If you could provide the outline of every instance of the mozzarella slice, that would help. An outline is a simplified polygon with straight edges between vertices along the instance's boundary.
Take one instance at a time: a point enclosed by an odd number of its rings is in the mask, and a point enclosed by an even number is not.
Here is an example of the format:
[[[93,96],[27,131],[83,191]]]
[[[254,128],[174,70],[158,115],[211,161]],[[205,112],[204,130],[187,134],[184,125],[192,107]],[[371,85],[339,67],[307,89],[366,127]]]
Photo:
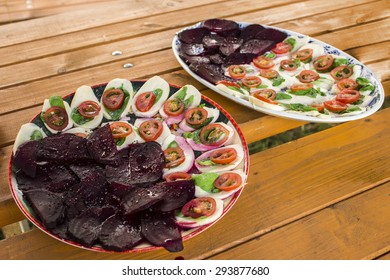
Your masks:
[[[117,121],[115,122],[110,122],[110,124],[115,123],[121,123],[128,124],[132,127],[132,131],[130,135],[126,136],[124,142],[120,143],[120,145],[116,142],[117,149],[120,150],[125,148],[129,146],[128,145],[136,143],[141,143],[145,142],[138,134],[136,131],[136,128],[132,125],[125,121]]]
[[[73,121],[71,118],[71,109],[69,105],[66,101],[63,101],[66,113],[68,114],[68,125],[62,131],[70,129],[73,125]],[[46,112],[51,106],[49,100],[50,99],[45,99],[43,104],[42,111],[42,112]],[[59,132],[61,132],[51,128],[47,125],[45,121],[43,121],[43,122],[45,126],[51,133],[55,134]]]
[[[103,92],[103,93],[108,90],[111,89],[116,88],[114,89],[119,89],[123,88],[125,90],[129,93],[129,100],[125,103],[122,105],[123,111],[118,119],[120,119],[124,117],[128,113],[129,113],[130,108],[134,93],[133,90],[132,84],[129,80],[125,79],[116,78],[116,79],[111,80],[106,86]],[[100,102],[102,106],[102,108],[103,114],[106,119],[111,120],[113,119],[111,115],[109,113],[110,110],[104,106],[102,99],[103,95],[101,96]]]
[[[253,96],[249,96],[249,102],[253,105],[257,107],[273,110],[280,111],[284,111],[285,109],[285,108],[279,105],[273,104],[266,102],[263,101],[258,99]]]
[[[249,92],[242,88],[236,90],[232,89],[227,86],[223,84],[217,84],[216,87],[226,93],[233,96],[247,100],[249,95]]]
[[[22,125],[16,137],[13,148],[13,155],[17,151],[18,147],[24,143],[32,140],[31,137],[32,137],[34,133],[38,133],[39,136],[39,132],[43,139],[46,135],[44,131],[40,127],[33,123],[27,123]]]
[[[163,130],[160,136],[155,140],[153,140],[161,145],[168,136],[171,135],[170,129],[169,128],[166,123],[162,121]],[[149,118],[139,118],[135,121],[134,126],[135,127],[136,127],[137,132],[139,127],[144,121],[151,120],[153,119]],[[139,135],[139,137],[143,140],[141,136]],[[139,134],[139,132],[137,133]]]

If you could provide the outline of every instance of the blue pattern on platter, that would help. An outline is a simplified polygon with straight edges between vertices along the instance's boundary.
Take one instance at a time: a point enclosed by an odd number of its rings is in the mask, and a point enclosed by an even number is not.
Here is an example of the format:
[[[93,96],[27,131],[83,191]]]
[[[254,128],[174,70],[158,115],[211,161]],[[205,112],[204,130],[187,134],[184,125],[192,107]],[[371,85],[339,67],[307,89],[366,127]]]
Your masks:
[[[351,115],[334,117],[327,119],[323,119],[316,117],[292,113],[284,111],[277,111],[269,109],[257,107],[253,107],[253,105],[244,99],[238,98],[228,94],[219,89],[213,84],[205,80],[192,71],[184,61],[179,57],[179,48],[181,43],[178,38],[178,34],[183,30],[196,28],[201,26],[203,22],[199,22],[196,24],[185,28],[176,33],[176,35],[173,39],[172,46],[173,51],[176,58],[183,68],[194,78],[207,87],[233,101],[237,103],[250,108],[267,114],[284,118],[304,121],[316,123],[337,123],[355,120],[369,116],[379,110],[383,103],[385,95],[382,85],[372,72],[363,64],[355,58],[344,52],[332,46],[314,38],[292,31],[270,26],[262,25],[266,28],[276,29],[286,33],[289,36],[296,36],[299,38],[308,38],[310,43],[314,43],[323,47],[326,53],[347,58],[349,64],[357,65],[361,66],[362,70],[360,76],[366,78],[375,86],[375,90],[369,95],[374,97],[366,107],[366,111],[356,115]],[[241,29],[253,23],[237,22]]]

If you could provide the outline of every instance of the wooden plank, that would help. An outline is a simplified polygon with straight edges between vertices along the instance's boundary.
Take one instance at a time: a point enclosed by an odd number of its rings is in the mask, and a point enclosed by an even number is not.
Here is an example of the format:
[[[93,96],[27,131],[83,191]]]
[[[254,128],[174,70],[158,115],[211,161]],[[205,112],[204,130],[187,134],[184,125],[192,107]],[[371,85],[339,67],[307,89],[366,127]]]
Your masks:
[[[390,253],[385,253],[387,254],[381,255],[381,256],[376,259],[378,260],[390,260]]]
[[[71,258],[94,259],[173,259],[178,256],[182,256],[186,259],[205,258],[283,226],[337,203],[376,187],[380,183],[390,180],[388,165],[390,161],[390,152],[388,142],[390,135],[390,109],[384,109],[366,119],[345,123],[332,128],[274,148],[250,156],[251,167],[247,185],[236,204],[224,218],[205,232],[186,242],[184,252],[171,254],[161,250],[151,253],[131,255],[113,255],[92,253],[65,245],[37,231],[33,231],[0,242],[0,259],[5,258],[27,259],[32,258],[66,259]],[[30,240],[34,240],[38,244],[31,244]]]
[[[389,60],[390,58],[390,51],[389,44],[390,46],[390,41],[386,41],[384,42],[367,46],[359,47],[351,49],[348,50],[348,53],[352,56],[361,61],[365,63],[372,63],[385,60]]]
[[[390,236],[385,229],[390,227],[390,205],[389,201],[390,183],[386,184],[336,204],[293,223],[261,236],[242,245],[231,249],[210,258],[213,259],[330,259],[371,259],[385,248],[390,249]]]

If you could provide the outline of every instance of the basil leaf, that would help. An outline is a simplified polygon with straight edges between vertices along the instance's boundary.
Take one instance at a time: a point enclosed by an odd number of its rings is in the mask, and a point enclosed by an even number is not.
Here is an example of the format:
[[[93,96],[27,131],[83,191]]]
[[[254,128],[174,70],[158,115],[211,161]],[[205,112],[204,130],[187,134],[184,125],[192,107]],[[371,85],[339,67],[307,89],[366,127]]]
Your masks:
[[[281,104],[287,108],[287,109],[295,111],[307,112],[308,111],[317,111],[317,109],[313,107],[298,103],[294,103],[290,104],[280,103]]]
[[[125,98],[123,104],[119,109],[112,111],[106,108],[105,109],[108,114],[109,114],[113,121],[114,120],[119,120],[128,103],[130,99],[130,95],[128,91],[125,88],[124,90],[123,84],[122,86],[118,88],[124,92]]]
[[[42,135],[41,131],[37,130],[34,130],[30,137],[30,140],[39,140],[43,138],[43,133]]]
[[[76,107],[72,110],[71,115],[71,117],[73,121],[77,124],[81,125],[89,122],[93,120],[95,118],[87,118],[81,115],[78,110],[78,107]]]
[[[273,59],[274,58],[277,56],[273,53],[271,52],[269,53],[264,55],[264,57]]]
[[[191,95],[191,96],[183,101],[184,105],[186,109],[194,102],[194,95]]]
[[[178,143],[176,141],[172,141],[168,146],[168,148],[174,148],[179,147]]]
[[[122,146],[124,143],[126,139],[126,137],[122,137],[124,138],[120,138],[114,139],[114,141],[117,147],[118,146]]]
[[[293,50],[296,44],[296,39],[295,39],[291,37],[286,39],[285,38],[284,42],[292,46],[292,48]]]
[[[361,108],[357,106],[349,106],[347,109],[337,113],[340,114],[349,113],[352,112],[357,111],[361,111]]]
[[[187,125],[188,125],[193,128],[196,129],[198,129],[209,124],[213,119],[213,117],[210,117],[208,118],[202,123],[198,125],[191,125],[187,123]]]
[[[51,96],[49,99],[50,107],[54,107],[55,106],[60,107],[64,109],[65,109],[65,107],[62,97],[58,96]]]
[[[276,78],[272,79],[272,86],[279,86],[286,80],[281,76],[277,76]]]
[[[341,65],[346,65],[348,62],[349,61],[345,58],[335,58],[332,65],[333,68]]]
[[[359,86],[359,88],[358,86],[359,91],[371,91],[375,90],[375,86],[367,79],[362,77],[358,77],[356,80]]]
[[[155,104],[159,101],[163,94],[163,90],[159,88],[158,88],[154,90],[153,91],[156,96],[156,99],[154,103]]]
[[[226,86],[230,89],[233,90],[242,94],[244,94],[244,92],[240,89],[236,87],[232,86]]]
[[[211,162],[210,158],[204,158],[206,159],[198,160],[197,159],[198,164],[202,165],[203,166],[212,166],[216,165],[212,160]]]
[[[182,100],[184,100],[186,96],[187,92],[187,86],[183,86],[177,93],[176,91],[175,98]]]
[[[288,95],[290,94],[282,93],[276,93],[276,95],[275,100],[290,99],[292,99],[292,96]]]

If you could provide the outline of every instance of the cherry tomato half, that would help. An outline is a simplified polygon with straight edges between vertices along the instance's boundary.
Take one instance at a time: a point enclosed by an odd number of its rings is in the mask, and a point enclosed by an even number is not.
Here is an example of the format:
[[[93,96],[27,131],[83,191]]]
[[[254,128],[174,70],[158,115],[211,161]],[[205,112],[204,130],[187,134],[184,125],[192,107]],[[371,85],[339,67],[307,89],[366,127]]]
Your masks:
[[[150,92],[145,92],[141,94],[137,97],[136,102],[135,104],[137,109],[141,112],[146,112],[150,110],[154,104],[156,99],[156,95],[153,92],[149,91]]]
[[[280,67],[285,70],[288,71],[293,71],[297,69],[298,67],[298,63],[295,61],[291,59],[285,59],[287,60],[282,60],[280,63]]]
[[[273,79],[279,76],[279,74],[276,70],[270,69],[264,69],[260,70],[260,75],[265,78],[269,79]]]
[[[88,118],[92,118],[98,115],[101,109],[100,105],[97,103],[93,101],[83,101],[78,107],[78,112],[84,117]]]
[[[311,104],[310,106],[315,108],[319,111],[317,112],[323,112],[324,110],[324,104],[323,103],[321,104]]]
[[[210,160],[217,164],[228,164],[236,160],[237,156],[237,151],[233,148],[224,148],[222,149],[216,150],[210,153]]]
[[[198,218],[206,216],[211,216],[216,210],[216,200],[210,197],[200,197],[191,200],[184,205],[181,211],[184,216],[186,216],[194,218]]]
[[[238,65],[231,65],[228,67],[228,71],[230,76],[231,77],[235,79],[240,79],[246,76],[246,71],[245,67]]]
[[[276,54],[283,54],[287,53],[291,50],[292,46],[289,44],[285,42],[281,42],[276,44],[275,49],[274,47],[271,51]]]
[[[144,121],[141,125],[140,125],[138,129],[141,137],[146,141],[154,141],[162,134],[163,128],[162,122],[155,119],[151,120]]]
[[[214,187],[222,191],[230,191],[235,189],[241,186],[242,184],[242,177],[236,173],[232,172],[228,172],[219,176],[214,182]]]
[[[163,109],[165,113],[169,116],[177,116],[183,113],[185,109],[185,106],[182,100],[177,98],[173,99],[171,99],[166,101],[164,104]]]
[[[320,77],[318,73],[311,70],[302,70],[298,76],[299,81],[302,83],[309,83],[318,80]]]
[[[338,101],[334,99],[333,100],[329,100],[324,102],[324,107],[328,110],[332,112],[340,112],[346,110],[348,107],[345,103]]]
[[[179,147],[173,147],[165,150],[164,149],[165,163],[166,163],[165,166],[167,168],[171,168],[175,167],[179,165],[185,161],[185,156],[183,150]]]
[[[242,84],[250,88],[253,88],[259,86],[262,82],[262,80],[257,76],[247,76],[243,78],[242,77],[241,83],[242,81]]]
[[[255,91],[252,93],[254,97],[265,102],[272,104],[278,104],[277,102],[273,101],[275,99],[276,95],[276,91],[272,89],[263,89]]]
[[[183,172],[173,172],[175,173],[171,173],[167,175],[166,175],[165,179],[167,182],[171,182],[181,180],[191,180],[192,176],[190,174]]]
[[[296,52],[297,53],[292,54],[292,59],[298,59],[302,62],[306,63],[310,61],[312,57],[313,53],[313,50],[311,49],[303,49]]]
[[[258,57],[253,59],[252,61],[255,66],[261,69],[267,69],[271,68],[275,65],[274,61],[270,58],[263,56],[258,56]]]
[[[56,131],[61,131],[65,128],[66,128],[69,122],[68,114],[64,108],[56,106],[53,106],[48,109],[44,114],[44,120],[47,125],[52,129]]]
[[[291,91],[298,91],[307,90],[313,88],[313,84],[307,83],[303,83],[305,84],[294,84],[290,87]]]
[[[356,90],[350,89],[344,89],[336,95],[336,100],[347,104],[355,102],[360,99],[360,92]]]
[[[105,91],[102,97],[102,102],[106,108],[107,108],[112,111],[121,108],[123,104],[125,99],[125,95],[123,91],[119,89],[111,89],[106,91]]]
[[[345,79],[341,79],[341,80],[337,82],[337,86],[339,90],[348,89],[354,90],[355,89],[359,86],[358,85],[356,81],[352,79],[346,78]]]
[[[193,126],[200,125],[205,122],[208,116],[208,112],[205,109],[201,108],[190,108],[185,114],[185,119],[188,124]]]
[[[349,78],[353,73],[353,69],[350,67],[346,65],[341,65],[333,69],[330,73],[332,77],[336,80],[340,80],[345,78]]]
[[[225,142],[229,136],[229,131],[224,127],[222,125],[213,123],[206,126],[201,129],[200,135],[200,139],[201,143],[207,145],[218,146]]]
[[[318,71],[324,72],[329,70],[332,66],[334,59],[332,55],[324,55],[317,57],[313,63],[314,68]]]
[[[111,133],[114,139],[118,139],[126,137],[131,134],[133,130],[130,124],[123,122],[114,122],[110,124]]]

